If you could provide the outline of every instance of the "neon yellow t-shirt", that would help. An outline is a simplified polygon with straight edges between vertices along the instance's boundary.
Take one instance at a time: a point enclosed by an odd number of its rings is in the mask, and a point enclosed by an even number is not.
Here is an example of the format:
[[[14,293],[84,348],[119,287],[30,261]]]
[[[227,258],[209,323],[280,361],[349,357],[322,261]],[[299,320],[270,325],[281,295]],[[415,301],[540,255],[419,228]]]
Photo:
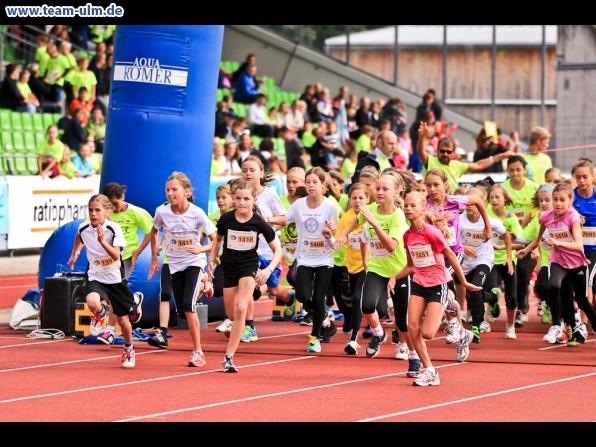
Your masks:
[[[139,241],[137,233],[138,229],[142,230],[145,235],[152,231],[153,225],[153,217],[145,210],[137,206],[128,203],[128,208],[124,211],[117,213],[113,211],[110,215],[110,219],[116,222],[121,226],[126,242],[126,248],[122,255],[122,259],[125,260],[131,257],[133,251],[139,246]]]
[[[447,176],[450,187],[449,193],[453,194],[453,192],[457,189],[459,178],[467,172],[468,168],[468,164],[455,160],[451,160],[448,165],[442,164],[439,160],[437,156],[429,156],[428,161],[428,167],[423,168],[422,177],[426,176],[427,172],[436,168],[441,169]]]

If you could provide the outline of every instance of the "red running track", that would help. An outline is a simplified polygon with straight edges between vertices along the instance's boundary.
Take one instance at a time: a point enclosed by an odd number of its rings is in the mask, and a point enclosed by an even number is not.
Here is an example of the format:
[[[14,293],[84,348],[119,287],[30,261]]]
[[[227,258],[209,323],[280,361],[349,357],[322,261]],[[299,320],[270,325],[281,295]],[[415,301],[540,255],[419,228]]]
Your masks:
[[[234,359],[240,371],[236,374],[221,373],[220,364],[228,340],[215,330],[217,322],[210,323],[201,336],[208,363],[204,368],[187,368],[191,347],[188,331],[171,329],[170,350],[159,351],[141,342],[136,342],[137,368],[125,371],[118,362],[121,346],[83,345],[70,338],[56,340],[27,338],[27,332],[12,330],[5,324],[0,329],[0,422],[30,421],[32,413],[38,421],[213,422],[298,422],[303,421],[336,422],[372,421],[385,422],[471,421],[510,422],[586,422],[596,420],[596,348],[592,334],[589,342],[576,348],[546,344],[540,341],[548,326],[538,322],[532,306],[532,320],[518,331],[518,340],[504,340],[504,316],[493,324],[493,332],[482,335],[481,344],[472,344],[468,362],[455,363],[455,346],[446,344],[443,337],[428,342],[429,350],[441,378],[441,386],[421,388],[412,386],[412,379],[406,378],[407,362],[394,360],[395,347],[388,342],[382,346],[378,358],[370,359],[364,356],[366,340],[359,340],[362,346],[358,356],[349,356],[342,352],[348,337],[340,328],[329,344],[323,344],[319,355],[305,352],[310,328],[293,323],[271,321],[271,301],[263,298],[255,303],[259,341],[241,344]]]

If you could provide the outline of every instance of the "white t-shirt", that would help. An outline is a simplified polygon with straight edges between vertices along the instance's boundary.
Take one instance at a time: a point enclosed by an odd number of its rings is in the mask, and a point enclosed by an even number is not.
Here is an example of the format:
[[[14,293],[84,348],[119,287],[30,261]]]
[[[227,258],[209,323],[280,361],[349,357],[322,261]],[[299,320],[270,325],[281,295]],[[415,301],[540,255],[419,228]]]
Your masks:
[[[121,256],[116,260],[112,259],[105,249],[99,242],[97,238],[97,230],[92,226],[90,222],[86,221],[80,224],[78,228],[78,233],[86,249],[86,253],[89,264],[87,273],[89,281],[97,281],[106,284],[116,284],[121,283],[123,279],[121,271]],[[106,220],[102,226],[104,233],[104,240],[111,246],[121,248],[120,253],[122,253],[126,247],[126,243],[123,232],[119,224],[110,220]]]
[[[203,231],[206,235],[210,235],[216,232],[216,227],[203,210],[191,202],[188,210],[182,215],[173,213],[169,204],[156,211],[154,222],[154,227],[158,230],[163,229],[163,233],[166,240],[166,252],[171,274],[184,270],[191,266],[196,266],[204,269],[207,261],[205,252],[196,255],[188,252],[186,248],[190,245],[201,245],[201,234]]]
[[[491,270],[494,265],[494,251],[492,238],[483,243],[484,221],[481,216],[477,222],[473,223],[469,221],[465,212],[460,215],[459,224],[462,246],[471,246],[475,248],[477,257],[475,258],[464,255],[462,265],[463,274],[467,274],[479,265],[483,264],[487,265]],[[501,235],[505,234],[506,230],[501,220],[489,217],[492,231]]]
[[[256,197],[256,204],[260,211],[263,218],[271,217],[275,216],[286,215],[286,209],[273,188],[266,186],[262,192]],[[268,260],[272,260],[273,253],[269,245],[261,234],[259,236],[259,240],[257,254]],[[278,232],[276,232],[276,238],[280,238]]]
[[[294,202],[288,211],[287,216],[287,223],[295,222],[298,237],[296,253],[298,266],[303,265],[311,267],[318,267],[323,266],[334,267],[334,250],[331,241],[325,238],[322,233],[326,221],[333,221],[337,226],[338,220],[338,216],[336,206],[332,201],[325,197],[321,204],[316,208],[312,209],[307,204],[307,197],[303,197]]]

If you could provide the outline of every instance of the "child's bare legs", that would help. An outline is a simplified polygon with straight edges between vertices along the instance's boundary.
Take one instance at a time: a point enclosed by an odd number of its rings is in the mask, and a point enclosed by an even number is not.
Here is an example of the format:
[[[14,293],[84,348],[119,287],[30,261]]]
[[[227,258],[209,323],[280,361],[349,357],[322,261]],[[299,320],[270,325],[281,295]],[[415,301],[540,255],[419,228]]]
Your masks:
[[[101,298],[99,294],[95,292],[90,292],[86,297],[86,303],[90,310],[92,312],[96,314],[100,313],[102,309]]]
[[[238,323],[232,326],[230,337],[226,351],[226,355],[234,355],[240,343],[249,304],[254,302],[252,294],[255,287],[255,281],[253,277],[248,276],[240,278],[239,283],[237,287],[223,289],[224,297],[224,301],[232,303],[231,313],[228,315],[233,315],[233,320]]]
[[[186,316],[194,351],[202,352],[200,333],[200,325],[198,316],[196,312],[189,311],[185,311]]]
[[[130,322],[130,319],[128,315],[120,316],[115,317],[117,321],[120,326],[122,332],[122,336],[124,339],[125,345],[128,346],[132,345],[132,326]]]

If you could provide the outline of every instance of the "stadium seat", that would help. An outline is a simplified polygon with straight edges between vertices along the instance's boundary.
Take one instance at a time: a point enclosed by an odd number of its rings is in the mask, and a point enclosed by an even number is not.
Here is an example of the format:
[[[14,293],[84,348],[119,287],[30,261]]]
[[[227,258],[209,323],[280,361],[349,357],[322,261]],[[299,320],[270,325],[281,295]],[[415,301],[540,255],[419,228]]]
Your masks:
[[[12,130],[23,131],[22,116],[25,112],[21,113],[22,112],[13,112],[15,111],[11,112],[11,122]]]
[[[36,175],[38,174],[38,170],[37,157],[27,157],[26,160],[27,170],[29,175]]]
[[[31,153],[36,153],[37,149],[37,145],[35,137],[35,134],[31,131],[28,131],[24,132],[24,138],[25,148],[26,152]]]
[[[41,113],[34,113],[36,114],[32,114],[33,130],[36,131],[40,131],[45,132],[46,128],[44,127],[43,118],[43,114]]]
[[[52,124],[57,124],[58,122],[64,115],[59,113],[52,113]]]
[[[34,113],[23,113],[21,114],[22,126],[22,130],[28,132],[33,131],[34,128],[33,123],[33,116],[38,114]]]
[[[50,125],[55,124],[54,121],[53,114],[51,113],[42,113],[44,132],[48,130],[47,129]]]
[[[0,176],[10,175],[6,165],[6,161],[4,157],[0,156]]]
[[[11,120],[11,110],[7,109],[1,109],[0,112],[0,130],[10,130],[12,129]]]
[[[39,131],[35,132],[35,137],[36,147],[38,147],[40,146],[42,142],[46,140],[46,132],[44,131]]]
[[[7,160],[9,172],[13,175],[29,175],[29,170],[27,166],[27,162],[25,157],[15,157],[13,158],[8,158]]]
[[[24,138],[23,133],[22,131],[17,131],[13,130],[12,133],[12,140],[15,153],[16,152],[23,153],[26,151],[25,146],[25,142]]]
[[[0,138],[2,146],[2,149],[4,153],[12,153],[15,151],[12,139],[12,131],[8,130],[2,130],[0,134]]]

